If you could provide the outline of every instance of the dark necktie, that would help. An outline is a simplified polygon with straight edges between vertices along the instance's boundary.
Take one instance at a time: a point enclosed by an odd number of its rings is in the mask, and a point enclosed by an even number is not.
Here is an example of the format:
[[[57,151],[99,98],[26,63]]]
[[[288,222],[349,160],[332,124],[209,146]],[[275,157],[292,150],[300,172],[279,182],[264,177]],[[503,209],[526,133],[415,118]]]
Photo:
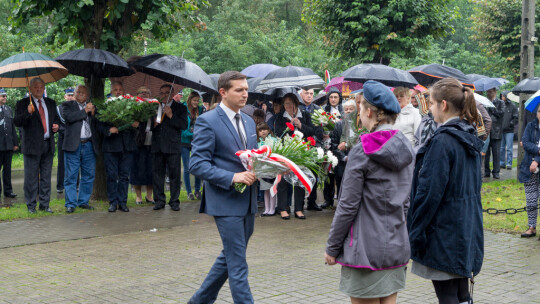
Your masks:
[[[237,131],[242,142],[244,149],[248,148],[247,147],[246,143],[246,139],[244,137],[242,131],[241,133],[240,124],[240,118],[241,118],[240,114],[237,113],[235,116],[236,121]]]
[[[39,104],[39,114],[41,119],[44,132],[45,133],[47,133],[47,125],[44,108],[43,109],[42,103],[44,102],[40,99],[38,100]]]

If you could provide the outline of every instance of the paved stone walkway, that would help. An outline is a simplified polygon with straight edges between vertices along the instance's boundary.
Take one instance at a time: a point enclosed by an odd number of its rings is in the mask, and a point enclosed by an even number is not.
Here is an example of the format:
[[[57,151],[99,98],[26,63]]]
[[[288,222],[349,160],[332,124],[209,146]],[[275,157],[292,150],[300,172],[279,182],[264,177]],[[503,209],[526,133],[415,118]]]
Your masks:
[[[135,208],[128,214],[99,212],[49,217],[0,224],[0,277],[0,303],[185,303],[200,285],[221,248],[220,238],[212,218],[197,213],[199,203],[183,203],[179,214],[168,209],[156,212],[149,207]],[[306,212],[308,219],[284,221],[276,217],[256,218],[255,232],[248,248],[249,278],[256,303],[349,303],[349,299],[338,290],[340,266],[324,266],[323,256],[325,243],[333,212],[326,210],[322,212]],[[476,279],[474,294],[475,303],[540,303],[540,258],[540,242],[536,239],[520,239],[519,236],[486,232],[486,255],[482,272]],[[437,303],[431,283],[408,273],[406,290],[399,294],[398,303]],[[216,303],[233,303],[227,284],[225,284]]]

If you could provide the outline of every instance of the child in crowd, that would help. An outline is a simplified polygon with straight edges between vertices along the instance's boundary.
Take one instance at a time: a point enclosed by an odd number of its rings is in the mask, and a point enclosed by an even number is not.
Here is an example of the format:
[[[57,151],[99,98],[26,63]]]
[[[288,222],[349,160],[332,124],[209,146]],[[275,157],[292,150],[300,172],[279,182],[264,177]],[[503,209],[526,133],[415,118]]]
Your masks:
[[[401,109],[397,99],[387,86],[375,81],[367,81],[364,85],[364,98],[360,104],[360,115],[362,126],[371,132],[361,136],[361,141],[351,149],[348,155],[349,159],[345,169],[339,202],[335,213],[326,247],[325,260],[329,265],[342,264],[340,290],[349,296],[353,304],[362,303],[396,303],[397,292],[405,288],[406,268],[410,255],[410,250],[405,217],[407,210],[414,164],[414,153],[409,141],[402,132],[394,129],[393,125]]]
[[[264,195],[265,211],[260,216],[274,216],[275,214],[276,200],[276,196],[272,197],[268,185],[272,186],[271,183],[263,182],[260,187],[260,191],[264,191]],[[263,145],[264,140],[269,136],[272,136],[273,134],[269,127],[267,123],[263,122],[257,125],[257,139],[259,143],[259,147]]]

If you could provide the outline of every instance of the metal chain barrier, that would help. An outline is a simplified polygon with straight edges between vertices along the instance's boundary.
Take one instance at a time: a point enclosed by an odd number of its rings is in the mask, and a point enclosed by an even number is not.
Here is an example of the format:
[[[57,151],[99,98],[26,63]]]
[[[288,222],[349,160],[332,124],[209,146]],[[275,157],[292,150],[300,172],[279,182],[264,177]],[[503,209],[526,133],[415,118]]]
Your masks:
[[[499,209],[493,208],[481,209],[488,214],[492,215],[501,214],[515,214],[520,212],[531,211],[535,211],[539,209],[539,205],[535,206],[519,208],[515,208]]]

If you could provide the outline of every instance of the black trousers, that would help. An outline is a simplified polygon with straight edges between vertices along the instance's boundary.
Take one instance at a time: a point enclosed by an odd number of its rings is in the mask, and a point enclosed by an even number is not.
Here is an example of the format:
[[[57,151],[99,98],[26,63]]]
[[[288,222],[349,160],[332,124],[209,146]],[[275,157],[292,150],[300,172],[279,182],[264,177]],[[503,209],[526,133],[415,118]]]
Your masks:
[[[326,202],[328,202],[333,203],[334,201],[335,189],[338,189],[338,197],[339,195],[339,191],[341,186],[342,176],[337,174],[331,173],[328,174],[328,178],[324,184],[323,193],[325,201]]]
[[[159,206],[165,205],[166,201],[165,190],[165,177],[166,169],[168,166],[168,171],[170,183],[170,195],[169,204],[172,206],[179,206],[180,202],[179,200],[181,183],[181,177],[180,173],[181,169],[181,153],[164,153],[158,152],[152,154],[153,179],[153,183],[155,204]]]
[[[64,159],[63,142],[64,138],[64,132],[58,132],[58,140],[57,144],[58,150],[57,155],[58,159],[57,166],[57,180],[56,189],[59,190],[63,190],[64,188],[64,176],[65,172]]]
[[[485,169],[485,174],[492,172],[493,173],[499,173],[500,171],[500,155],[501,139],[490,139],[490,142],[487,149],[484,163]],[[493,154],[493,170],[491,171],[490,168],[490,155]]]
[[[2,169],[2,178],[0,181],[0,194],[3,186],[4,195],[13,193],[11,179],[11,167],[13,151],[0,151],[0,169]]]
[[[459,278],[455,279],[440,281],[432,281],[435,289],[436,294],[440,304],[457,304],[465,302],[468,303],[472,303],[468,287],[468,278]]]
[[[278,185],[277,190],[277,205],[276,212],[289,211],[287,199],[288,187],[288,182],[283,179]],[[293,195],[294,199],[294,212],[303,211],[305,194],[305,189],[299,186],[295,186]]]

